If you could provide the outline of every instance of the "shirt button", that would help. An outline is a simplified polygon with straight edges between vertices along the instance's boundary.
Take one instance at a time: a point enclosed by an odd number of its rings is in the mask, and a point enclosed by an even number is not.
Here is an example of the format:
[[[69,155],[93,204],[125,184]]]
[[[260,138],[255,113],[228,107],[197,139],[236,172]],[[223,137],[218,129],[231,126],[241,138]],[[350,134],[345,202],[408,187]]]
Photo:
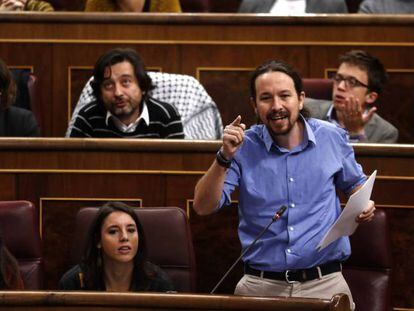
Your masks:
[[[290,253],[292,252],[291,249],[287,249],[287,252]]]
[[[290,205],[292,208],[295,207],[295,203],[291,203]]]
[[[294,229],[291,225],[289,228],[290,231],[293,231]]]
[[[294,178],[290,177],[289,180],[289,182],[293,182],[294,180]]]

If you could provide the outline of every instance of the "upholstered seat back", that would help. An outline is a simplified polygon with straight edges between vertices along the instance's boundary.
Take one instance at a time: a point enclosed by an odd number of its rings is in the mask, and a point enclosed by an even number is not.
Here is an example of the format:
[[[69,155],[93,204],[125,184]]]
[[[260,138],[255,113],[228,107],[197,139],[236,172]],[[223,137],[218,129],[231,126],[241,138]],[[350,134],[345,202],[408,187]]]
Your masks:
[[[173,281],[177,291],[186,292],[191,292],[195,291],[195,265],[194,252],[191,233],[187,218],[183,210],[175,207],[153,207],[151,208],[137,208],[135,210],[142,224],[146,240],[149,260],[158,265],[166,271]],[[76,225],[71,256],[72,264],[79,263],[85,245],[90,226],[99,208],[83,208],[78,213],[76,219]]]
[[[302,79],[304,92],[306,97],[309,98],[328,100],[332,100],[332,95],[333,83],[331,79],[315,78],[304,78],[306,79]]]
[[[374,219],[370,222],[361,224],[356,231],[350,238],[351,242],[352,253],[350,257],[344,265],[343,273],[349,285],[358,311],[386,311],[391,310],[391,276],[392,262],[391,245],[389,233],[388,223],[385,211],[381,210],[376,210]]]
[[[2,237],[6,246],[18,261],[24,283],[25,289],[37,290],[42,289],[43,279],[43,265],[38,217],[34,206],[31,202],[25,201],[0,201],[0,228]]]

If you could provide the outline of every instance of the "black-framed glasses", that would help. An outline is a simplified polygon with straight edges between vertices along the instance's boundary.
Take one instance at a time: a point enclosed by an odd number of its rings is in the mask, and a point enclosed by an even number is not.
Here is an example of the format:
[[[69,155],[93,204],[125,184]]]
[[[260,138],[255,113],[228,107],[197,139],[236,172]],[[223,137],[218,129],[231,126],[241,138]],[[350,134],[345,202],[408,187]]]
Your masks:
[[[348,88],[363,87],[368,88],[368,85],[363,83],[354,77],[350,76],[344,76],[340,74],[335,74],[337,75],[334,75],[332,79],[333,79],[334,83],[338,84],[343,81],[344,81],[346,87]]]

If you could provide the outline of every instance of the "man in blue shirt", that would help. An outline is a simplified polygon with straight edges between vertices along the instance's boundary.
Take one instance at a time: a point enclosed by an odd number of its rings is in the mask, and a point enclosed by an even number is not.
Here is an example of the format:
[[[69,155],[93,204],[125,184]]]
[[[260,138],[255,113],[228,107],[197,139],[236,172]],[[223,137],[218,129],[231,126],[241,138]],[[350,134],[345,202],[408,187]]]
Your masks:
[[[223,144],[213,164],[195,187],[194,209],[199,214],[210,214],[222,206],[231,204],[230,194],[239,186],[239,237],[244,249],[249,246],[267,224],[281,205],[289,207],[283,216],[268,229],[260,240],[244,256],[245,274],[236,287],[235,293],[239,295],[308,297],[330,299],[335,293],[345,293],[352,297],[348,287],[341,273],[341,264],[350,254],[350,245],[348,236],[338,239],[320,252],[316,250],[317,245],[341,212],[337,189],[349,195],[358,190],[367,179],[355,159],[353,149],[349,144],[345,130],[327,122],[308,118],[307,112],[303,109],[304,97],[301,78],[295,70],[283,62],[270,61],[257,68],[253,74],[250,87],[252,104],[262,123],[246,131],[240,115],[224,129]],[[371,220],[375,209],[374,202],[370,201],[364,212],[355,220],[361,222]]]

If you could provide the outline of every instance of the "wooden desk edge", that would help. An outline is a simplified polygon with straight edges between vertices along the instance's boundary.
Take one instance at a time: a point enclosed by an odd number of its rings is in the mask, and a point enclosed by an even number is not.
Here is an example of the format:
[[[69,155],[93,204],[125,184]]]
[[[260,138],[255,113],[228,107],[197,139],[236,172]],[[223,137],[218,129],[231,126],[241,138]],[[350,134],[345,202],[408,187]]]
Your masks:
[[[48,23],[96,23],[149,24],[194,24],[195,21],[198,25],[214,24],[237,25],[270,25],[299,24],[303,25],[310,24],[323,24],[327,25],[332,24],[352,24],[369,25],[378,24],[401,25],[412,25],[414,22],[414,16],[410,14],[392,15],[394,14],[311,14],[292,16],[277,16],[270,14],[252,14],[230,13],[123,13],[108,13],[102,14],[102,12],[50,12],[46,13],[42,12],[0,12],[0,22],[33,23],[43,22]]]
[[[301,310],[301,308],[306,308],[306,310],[350,310],[348,297],[343,294],[336,295],[330,300],[305,298],[271,297],[253,297],[226,295],[191,294],[161,293],[124,293],[68,291],[0,291],[0,306],[37,306],[41,305],[46,306],[116,306],[153,307],[187,308],[191,301],[191,308],[196,309],[228,309],[251,310],[259,306],[261,310]]]
[[[23,150],[27,151],[32,150],[68,150],[117,151],[115,150],[123,151],[127,150],[132,151],[158,151],[175,153],[180,152],[216,152],[221,145],[221,140],[186,140],[146,139],[119,139],[67,138],[0,138],[0,150],[4,151],[17,150]],[[404,144],[353,144],[356,155],[393,156],[403,156],[410,157],[414,156],[414,145]]]

